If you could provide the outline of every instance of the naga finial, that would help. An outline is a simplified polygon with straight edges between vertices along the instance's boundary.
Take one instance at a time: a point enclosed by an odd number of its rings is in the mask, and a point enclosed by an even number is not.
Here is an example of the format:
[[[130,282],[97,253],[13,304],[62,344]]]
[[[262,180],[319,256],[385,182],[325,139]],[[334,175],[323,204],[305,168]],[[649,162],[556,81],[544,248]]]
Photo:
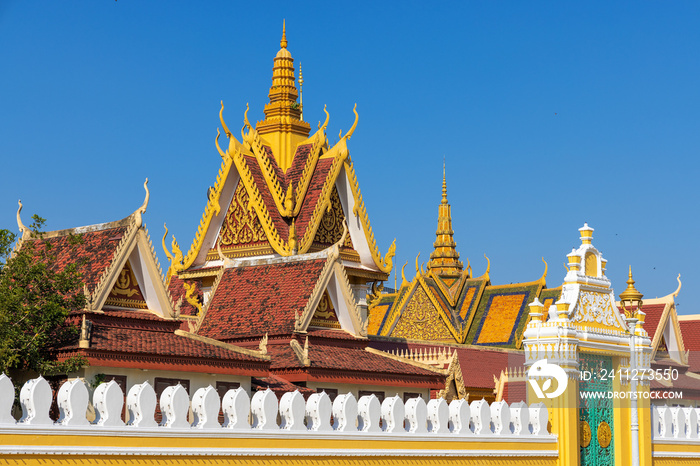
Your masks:
[[[215,139],[215,144],[219,153],[223,160],[224,159],[226,158],[226,153],[221,149],[219,143],[218,145],[218,140],[220,136],[220,132],[218,128],[217,129],[217,135]]]
[[[548,271],[548,265],[544,258],[542,256],[542,261],[544,262],[545,266],[544,272],[540,280],[543,284],[543,285],[546,284],[546,279]]]
[[[323,110],[326,115],[326,118],[323,124],[319,126],[319,129],[325,131],[329,122],[330,115],[326,108],[326,106],[324,103],[324,108]]]
[[[353,111],[355,115],[355,119],[353,124],[345,136],[346,139],[350,139],[357,125],[359,118],[358,112],[356,110],[357,104],[355,104],[353,110]]]
[[[221,102],[220,116],[220,120],[222,124],[222,126],[226,135],[229,139],[232,137],[232,133],[229,130],[223,118],[223,112],[224,108],[223,99]]]
[[[678,285],[678,286],[675,292],[673,293],[672,294],[675,299],[678,295],[681,289],[682,283],[680,278],[681,276],[680,272],[677,277]]]
[[[421,253],[419,252],[415,260],[416,275],[417,274],[420,272],[419,259]]]
[[[491,263],[490,264],[490,259],[484,254],[485,259],[487,260],[487,264],[486,275],[488,275],[490,271]]]
[[[143,186],[146,192],[145,198],[143,204],[131,215],[134,215],[137,226],[140,227],[142,226],[142,214],[145,214],[148,204],[150,197],[150,193],[147,185],[148,183],[148,178],[146,178]]]
[[[244,127],[242,128],[246,128],[247,127],[249,131],[253,128],[252,127],[247,117],[249,109],[249,103],[246,103],[246,109],[244,113]],[[242,134],[244,137],[243,133]]]
[[[173,257],[169,251],[166,245],[165,240],[167,236],[168,233],[168,229],[166,223],[164,223],[165,232],[162,239],[162,247],[168,260],[172,263]]]
[[[21,218],[20,214],[23,207],[21,200],[18,200],[18,206],[17,215],[16,213],[17,218],[18,228],[23,239],[27,237],[31,234],[31,230],[24,225],[21,219]]]
[[[402,285],[407,282],[404,271],[406,266],[407,266],[408,262],[407,260],[401,270],[402,280]]]
[[[295,226],[295,219],[291,219],[293,220],[289,226],[289,232],[288,239],[289,249],[291,250],[292,254],[296,254],[297,252],[297,240]]]

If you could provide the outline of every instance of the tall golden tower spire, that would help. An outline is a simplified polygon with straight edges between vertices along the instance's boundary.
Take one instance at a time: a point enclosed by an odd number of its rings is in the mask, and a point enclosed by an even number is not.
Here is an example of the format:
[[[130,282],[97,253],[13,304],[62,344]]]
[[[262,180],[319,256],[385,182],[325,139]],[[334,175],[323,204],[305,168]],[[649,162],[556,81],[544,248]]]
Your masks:
[[[436,240],[434,243],[434,251],[431,253],[427,268],[437,275],[448,277],[457,277],[462,273],[463,265],[459,258],[459,254],[456,250],[456,244],[453,238],[453,232],[451,220],[451,208],[447,199],[447,190],[445,164],[443,163],[442,199],[439,208],[438,225],[436,233]]]
[[[286,22],[283,21],[283,30],[280,42],[280,48],[274,60],[272,83],[269,93],[269,103],[264,106],[265,119],[257,123],[256,128],[258,132],[271,147],[276,160],[281,169],[286,171],[291,165],[297,144],[308,137],[310,130],[310,124],[301,120],[301,105],[297,102],[298,94],[295,83],[293,58],[287,48],[288,44],[286,36]]]

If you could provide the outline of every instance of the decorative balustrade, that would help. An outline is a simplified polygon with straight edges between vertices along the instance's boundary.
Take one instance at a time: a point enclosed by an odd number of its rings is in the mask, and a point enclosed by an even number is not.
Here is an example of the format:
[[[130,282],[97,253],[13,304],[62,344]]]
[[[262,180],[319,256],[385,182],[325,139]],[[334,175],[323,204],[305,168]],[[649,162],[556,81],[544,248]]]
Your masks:
[[[364,396],[358,400],[350,393],[337,396],[333,402],[325,392],[313,394],[306,401],[299,392],[285,393],[279,400],[271,390],[257,391],[251,399],[242,388],[227,391],[222,400],[212,386],[196,390],[191,401],[185,388],[179,384],[165,388],[159,400],[163,420],[159,425],[155,423],[156,395],[153,387],[146,382],[132,386],[126,396],[128,422],[122,420],[124,395],[116,381],[104,383],[95,388],[92,400],[97,419],[91,424],[87,419],[89,392],[83,381],[76,379],[63,384],[56,395],[61,417],[55,422],[48,416],[53,396],[48,382],[41,377],[26,382],[19,393],[23,416],[17,422],[11,413],[14,397],[14,385],[4,373],[0,377],[0,429],[32,427],[81,430],[97,428],[123,429],[147,429],[165,432],[172,429],[193,429],[205,431],[293,432],[368,433],[434,436],[439,439],[462,437],[503,437],[514,441],[525,436],[536,438],[552,437],[546,430],[548,415],[546,405],[539,403],[528,406],[522,402],[509,405],[502,401],[488,405],[483,399],[468,403],[464,400],[455,400],[448,404],[444,399],[434,399],[427,402],[421,398],[413,398],[404,403],[399,396],[388,397],[381,403],[374,395]],[[682,431],[687,438],[698,438],[698,419],[695,410],[658,411],[655,422],[670,432]],[[223,426],[218,420],[220,408],[224,415]],[[187,419],[191,408],[193,423]]]
[[[686,407],[652,406],[652,435],[655,440],[672,439],[692,441],[697,442],[700,438],[700,408]]]

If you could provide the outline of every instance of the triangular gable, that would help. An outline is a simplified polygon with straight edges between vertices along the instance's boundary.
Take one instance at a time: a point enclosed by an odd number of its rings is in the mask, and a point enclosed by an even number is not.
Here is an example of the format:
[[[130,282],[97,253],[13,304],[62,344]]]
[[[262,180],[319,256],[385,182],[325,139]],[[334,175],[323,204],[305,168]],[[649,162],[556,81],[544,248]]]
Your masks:
[[[396,304],[387,315],[385,322],[381,325],[380,334],[386,336],[419,339],[459,342],[461,328],[453,321],[452,310],[444,299],[439,297],[439,290],[432,280],[432,286],[418,273],[409,286],[403,286],[399,293],[400,297]]]
[[[341,262],[337,245],[328,254],[328,258],[305,308],[295,323],[295,330],[305,332],[311,326],[315,316],[324,297],[328,297],[340,329],[344,330],[356,336],[367,336],[367,321],[362,317],[343,266]]]
[[[268,147],[264,144],[256,130],[245,124],[249,131],[243,134],[243,144],[239,143],[225,128],[230,140],[228,151],[219,149],[223,162],[215,184],[209,192],[209,199],[194,241],[188,253],[184,257],[174,241],[172,254],[165,248],[169,258],[173,258],[169,274],[205,264],[208,254],[214,251],[220,230],[227,234],[225,223],[239,180],[248,195],[248,209],[254,212],[274,253],[285,256],[310,252],[318,230],[330,205],[333,192],[337,190],[350,233],[351,245],[355,245],[361,264],[386,273],[392,268],[393,246],[387,256],[382,258],[373,235],[351,163],[348,158],[347,140],[354,130],[354,126],[336,145],[329,149],[325,135],[325,126],[314,135],[298,145],[295,157],[306,158],[293,163],[286,174],[280,170]]]
[[[229,207],[219,231],[216,242],[227,257],[235,257],[271,254],[274,252],[267,238],[264,230],[255,212],[248,209],[250,197],[242,183],[238,183]],[[216,249],[210,249],[207,260],[215,260],[219,257]]]
[[[391,332],[391,337],[404,338],[420,340],[445,341],[454,341],[454,336],[441,317],[439,311],[430,298],[424,287],[418,285],[412,297],[404,308],[398,321]]]
[[[169,318],[174,315],[173,304],[162,277],[160,268],[147,232],[142,228],[137,228],[132,235],[125,235],[111,264],[104,272],[101,278],[100,283],[90,298],[92,309],[100,309],[106,305],[110,305],[108,301],[118,283],[128,262],[128,269],[137,283],[131,285],[136,286],[140,292],[147,309],[163,317]]]
[[[146,182],[144,186],[146,194],[143,204],[133,213],[124,219],[112,222],[44,233],[40,239],[31,241],[35,247],[43,247],[50,244],[58,267],[64,267],[68,264],[75,264],[82,275],[87,310],[100,311],[110,297],[115,298],[123,296],[134,298],[134,293],[130,296],[122,294],[114,290],[121,290],[120,285],[125,285],[128,277],[129,286],[124,289],[138,290],[135,301],[145,303],[146,308],[163,317],[170,318],[173,314],[172,302],[163,280],[162,273],[149,236],[143,224],[142,216],[146,211],[150,195]]]
[[[316,232],[311,249],[311,251],[325,248],[338,242],[343,235],[344,228],[343,225],[346,220],[346,218],[338,193],[337,188],[333,187],[329,202],[329,207],[325,212]],[[344,249],[353,249],[351,236],[347,235],[341,250]]]
[[[315,312],[311,319],[310,326],[315,327],[338,329],[342,327],[341,326],[332,301],[327,291],[325,291],[320,301],[319,302]]]
[[[111,306],[123,308],[138,309],[147,309],[147,304],[139,286],[136,278],[131,268],[129,261],[126,262],[120,273],[114,285],[105,302],[105,306]]]
[[[642,311],[646,313],[644,328],[652,339],[651,345],[652,349],[652,358],[655,358],[658,352],[663,352],[668,354],[663,357],[668,357],[682,364],[688,364],[688,358],[686,352],[681,329],[675,305],[675,293],[661,298],[647,299],[643,301]],[[652,324],[656,322],[655,326]]]

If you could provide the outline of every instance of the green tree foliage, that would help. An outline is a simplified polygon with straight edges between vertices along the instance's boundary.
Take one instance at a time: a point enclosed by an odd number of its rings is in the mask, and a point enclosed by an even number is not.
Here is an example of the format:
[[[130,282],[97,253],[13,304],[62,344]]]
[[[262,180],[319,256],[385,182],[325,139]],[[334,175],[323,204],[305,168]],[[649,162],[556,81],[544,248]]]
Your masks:
[[[49,242],[41,240],[41,229],[45,220],[35,214],[31,227],[33,240],[25,241],[18,251],[12,252],[12,246],[16,236],[8,230],[0,230],[0,371],[27,370],[49,375],[74,371],[88,362],[80,355],[61,362],[56,360],[55,349],[65,343],[75,341],[79,334],[79,327],[68,322],[69,311],[84,308],[85,297],[82,291],[83,285],[77,264],[70,264],[59,270],[56,266],[56,257]],[[74,246],[82,240],[76,235],[71,241]]]

